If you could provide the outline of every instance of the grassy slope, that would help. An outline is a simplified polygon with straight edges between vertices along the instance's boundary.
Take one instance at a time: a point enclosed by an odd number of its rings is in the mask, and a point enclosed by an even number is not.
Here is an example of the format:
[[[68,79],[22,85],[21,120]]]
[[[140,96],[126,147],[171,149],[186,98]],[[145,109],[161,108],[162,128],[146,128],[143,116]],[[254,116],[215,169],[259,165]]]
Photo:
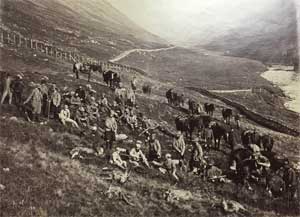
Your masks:
[[[171,188],[190,190],[193,194],[193,200],[176,204],[167,203],[163,198],[163,192],[173,184],[170,179],[152,170],[134,172],[129,181],[121,187],[128,195],[134,206],[130,206],[121,200],[108,199],[104,193],[111,183],[103,178],[102,169],[107,164],[101,159],[93,159],[89,161],[78,162],[69,158],[69,151],[74,147],[85,142],[76,135],[76,131],[66,129],[59,124],[51,122],[45,126],[39,126],[23,122],[21,118],[14,122],[8,118],[16,114],[13,107],[4,106],[1,111],[0,134],[1,141],[0,146],[1,159],[0,164],[0,183],[6,187],[2,192],[0,203],[2,215],[7,216],[78,216],[198,216],[225,216],[220,208],[213,208],[212,205],[219,202],[221,198],[239,200],[250,212],[249,216],[276,216],[275,210],[279,212],[281,216],[292,214],[295,210],[288,213],[283,211],[288,205],[281,200],[270,200],[258,189],[253,193],[243,190],[237,193],[234,184],[216,185],[203,182],[197,177],[187,177],[178,185]],[[24,70],[27,65],[26,81],[37,80],[42,76],[30,71],[36,71],[49,76],[51,81],[55,81],[60,88],[64,86],[75,88],[78,82],[85,84],[86,80],[74,81],[68,72],[68,66],[50,63],[41,63],[40,59],[34,60],[31,56],[24,54],[29,64],[23,61],[23,57],[16,57],[14,52],[1,51],[7,65],[1,67],[13,68],[15,71]],[[173,115],[181,113],[158,100],[154,97],[148,98],[140,95],[138,99],[140,110],[155,120],[165,121],[170,129],[174,129]],[[294,161],[298,160],[299,146],[298,148],[299,139],[273,132],[257,126],[260,132],[271,132],[276,140],[275,150],[289,157]],[[227,164],[223,162],[226,157],[220,152],[213,152],[208,154],[221,168],[225,168]],[[166,136],[160,136],[164,154],[170,149],[171,139]],[[92,83],[99,95],[105,91],[108,95],[112,94],[105,86]],[[220,104],[219,102],[203,97],[196,93],[190,93],[202,102],[208,101]],[[242,118],[242,126],[247,127],[253,127],[253,124]],[[129,132],[127,128],[122,128],[122,132],[128,133],[132,139],[137,137]],[[216,117],[220,119],[220,107],[218,107]],[[10,172],[4,172],[1,168],[10,168]],[[224,147],[222,149],[227,153],[228,149]],[[233,216],[246,216],[241,214]],[[124,144],[128,148],[132,146]],[[64,72],[57,74],[60,70]]]
[[[253,86],[270,84],[266,80],[262,79],[257,72],[261,72],[265,70],[265,66],[259,62],[240,58],[234,58],[222,56],[215,56],[205,55],[182,48],[176,48],[171,50],[144,54],[133,53],[120,61],[121,63],[125,63],[145,70],[151,76],[156,79],[167,82],[176,83],[180,86],[197,86],[199,85],[208,89],[245,89]]]

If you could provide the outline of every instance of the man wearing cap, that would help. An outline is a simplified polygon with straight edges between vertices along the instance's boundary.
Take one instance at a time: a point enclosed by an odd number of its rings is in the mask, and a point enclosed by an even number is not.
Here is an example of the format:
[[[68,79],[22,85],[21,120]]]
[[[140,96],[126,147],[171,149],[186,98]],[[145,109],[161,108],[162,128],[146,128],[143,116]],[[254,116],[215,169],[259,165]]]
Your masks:
[[[126,104],[131,107],[134,107],[136,104],[136,99],[135,92],[130,88],[128,89],[127,90],[126,96],[127,98],[127,102]]]
[[[128,113],[125,118],[127,123],[132,130],[136,129],[138,126],[137,117],[134,113],[133,109],[132,109],[128,111],[130,112]]]
[[[286,159],[284,163],[284,167],[283,168],[284,170],[283,175],[283,179],[285,183],[287,195],[289,200],[293,200],[294,199],[297,188],[297,176],[295,171],[290,164],[288,159]]]
[[[110,110],[109,117],[106,118],[105,123],[105,128],[106,126],[105,132],[105,136],[104,136],[106,143],[106,148],[107,150],[111,150],[113,145],[113,143],[116,139],[116,136],[118,128],[117,122],[115,118],[115,112],[112,110]]]
[[[208,125],[208,128],[205,128],[203,131],[204,140],[207,146],[208,150],[209,150],[214,147],[214,136],[213,131],[211,125]]]
[[[86,112],[84,107],[82,106],[80,106],[76,112],[75,117],[76,122],[81,126],[85,126],[89,127],[89,121],[88,116]]]
[[[24,88],[23,77],[21,74],[18,74],[12,84],[13,99],[14,99],[15,104],[19,109],[22,103],[22,96]]]
[[[28,97],[25,101],[24,104],[26,104],[30,102],[30,104],[32,108],[33,121],[35,121],[39,122],[39,118],[41,113],[42,105],[42,101],[43,97],[41,92],[40,89],[41,86],[38,84],[36,84],[32,83],[33,89],[32,91]]]
[[[10,105],[12,102],[12,78],[10,74],[8,73],[7,72],[5,77],[4,84],[3,92],[1,100],[1,104],[3,104],[5,99],[7,98],[5,97],[8,97],[8,101]]]
[[[169,175],[170,175],[177,181],[179,181],[178,175],[176,174],[177,170],[177,166],[179,165],[179,160],[172,159],[172,158],[171,154],[167,153],[165,156],[165,160],[163,164]]]
[[[117,166],[122,169],[126,170],[127,168],[127,162],[123,160],[122,159],[120,155],[122,152],[126,152],[126,149],[124,149],[117,147],[115,151],[112,154],[112,161],[111,159],[112,164],[116,165]]]
[[[155,161],[159,161],[161,158],[161,146],[159,141],[156,137],[156,134],[154,133],[152,133],[149,140],[147,141],[149,149],[148,155],[148,159],[150,162]]]
[[[147,167],[151,167],[150,166],[147,159],[143,153],[141,149],[141,146],[142,142],[138,140],[136,143],[135,147],[131,149],[130,154],[129,152],[130,158],[130,163],[134,164],[133,165],[137,167],[141,165],[139,163],[142,161]]]
[[[190,161],[190,171],[196,172],[199,168],[203,167],[205,163],[203,150],[202,147],[199,142],[199,138],[195,138],[192,142],[193,146],[192,153]]]
[[[58,121],[59,117],[58,116],[61,103],[61,95],[58,90],[58,89],[54,84],[53,86],[53,92],[51,94],[50,100],[51,104],[50,105],[50,109],[53,114],[54,119],[57,119]]]
[[[173,147],[174,149],[179,155],[181,159],[184,159],[184,155],[185,153],[186,147],[183,135],[182,135],[181,131],[177,131],[176,136],[174,138],[173,143]]]
[[[82,102],[85,103],[86,93],[82,86],[80,84],[79,86],[75,91],[75,95],[77,93]]]
[[[73,127],[79,128],[79,127],[76,121],[72,120],[70,117],[70,111],[68,107],[69,106],[65,104],[63,109],[60,112],[58,116],[59,116],[59,118],[63,125],[66,125],[66,123],[71,123]]]

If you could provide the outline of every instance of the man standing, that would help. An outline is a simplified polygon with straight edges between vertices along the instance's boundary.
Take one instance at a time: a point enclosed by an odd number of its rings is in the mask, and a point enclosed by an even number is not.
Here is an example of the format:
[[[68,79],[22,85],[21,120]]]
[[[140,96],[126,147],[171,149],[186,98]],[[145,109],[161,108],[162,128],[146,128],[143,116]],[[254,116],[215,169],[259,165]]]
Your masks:
[[[59,119],[58,115],[61,102],[61,96],[59,92],[58,91],[57,87],[54,84],[53,88],[53,92],[52,92],[50,100],[51,100],[51,111],[53,114],[54,119],[58,120]]]
[[[137,86],[137,81],[138,83],[136,76],[134,76],[131,82],[131,87],[134,93],[136,92]]]
[[[21,74],[18,74],[12,84],[13,95],[14,101],[16,106],[20,109],[20,107],[22,103],[22,96],[24,88],[23,77]]]
[[[134,90],[129,88],[127,91],[127,105],[130,107],[134,107],[136,103],[136,99],[135,92]]]
[[[191,157],[190,162],[190,171],[195,172],[196,172],[200,169],[204,167],[205,163],[203,150],[201,144],[200,146],[199,140],[197,137],[195,140],[194,138],[192,145],[193,143],[193,148]]]
[[[3,92],[1,100],[1,104],[3,104],[7,96],[8,96],[8,101],[10,105],[12,102],[12,91],[11,87],[12,83],[12,78],[9,73],[6,73],[6,76],[4,82],[3,88]]]
[[[47,84],[48,79],[45,75],[43,78],[42,76],[41,83],[40,88],[39,88],[42,95],[42,113],[44,117],[47,117],[48,115],[48,106],[49,90]]]
[[[32,109],[33,121],[35,121],[39,122],[41,120],[39,120],[41,112],[42,106],[42,101],[43,97],[41,91],[40,92],[41,85],[32,83],[33,88],[34,88],[31,93],[25,101],[24,104],[26,104],[30,102]]]
[[[175,136],[173,142],[173,147],[175,150],[178,155],[179,153],[179,157],[182,159],[184,159],[184,155],[185,153],[186,147],[183,135],[182,135],[181,131],[178,131]]]
[[[110,151],[112,149],[113,145],[113,143],[116,139],[117,130],[118,130],[117,122],[114,116],[115,116],[115,112],[112,110],[110,110],[110,114],[109,117],[106,118],[105,123],[105,128],[106,126],[105,132],[105,136],[104,136],[106,143],[106,147],[107,151]]]

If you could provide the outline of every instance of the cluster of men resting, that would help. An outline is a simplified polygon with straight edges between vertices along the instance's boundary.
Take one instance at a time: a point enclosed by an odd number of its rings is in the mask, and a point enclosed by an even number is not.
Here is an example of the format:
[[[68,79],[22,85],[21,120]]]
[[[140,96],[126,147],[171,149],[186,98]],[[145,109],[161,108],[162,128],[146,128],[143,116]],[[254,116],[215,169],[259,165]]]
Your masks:
[[[104,92],[98,99],[96,92],[90,84],[84,86],[80,85],[74,91],[67,88],[60,89],[45,76],[41,78],[40,83],[29,82],[26,86],[21,73],[15,76],[6,73],[3,79],[1,105],[6,99],[9,104],[15,104],[28,121],[40,123],[42,119],[53,119],[64,125],[69,125],[84,132],[85,139],[92,145],[93,152],[97,155],[104,155],[110,163],[125,170],[131,167],[142,167],[155,168],[162,172],[170,175],[174,180],[180,181],[180,172],[189,172],[200,175],[211,181],[222,181],[225,177],[234,179],[250,188],[250,183],[264,179],[266,188],[274,195],[282,195],[286,193],[293,200],[298,185],[297,174],[288,159],[280,157],[272,151],[274,140],[269,134],[262,135],[254,129],[242,129],[240,125],[240,118],[238,114],[233,115],[233,111],[228,108],[222,108],[223,121],[219,121],[213,117],[214,104],[204,104],[205,115],[201,104],[190,99],[186,100],[184,94],[176,94],[172,89],[167,91],[166,96],[170,104],[183,107],[187,103],[190,111],[188,115],[182,115],[175,118],[175,123],[177,131],[173,136],[172,149],[163,155],[162,145],[157,136],[159,125],[139,111],[136,100],[137,78],[133,78],[129,87],[124,87],[120,81],[113,86],[114,97],[108,98]],[[206,158],[206,153],[213,149],[220,150],[220,143],[229,145],[231,151],[229,171],[223,171],[214,164],[213,159]],[[120,131],[120,127],[126,127],[135,135],[143,139],[136,140],[130,150],[115,145],[126,138]],[[30,92],[28,96],[24,96],[24,89],[30,87]],[[231,116],[235,116],[235,124],[231,124]],[[188,146],[192,147],[191,152]]]

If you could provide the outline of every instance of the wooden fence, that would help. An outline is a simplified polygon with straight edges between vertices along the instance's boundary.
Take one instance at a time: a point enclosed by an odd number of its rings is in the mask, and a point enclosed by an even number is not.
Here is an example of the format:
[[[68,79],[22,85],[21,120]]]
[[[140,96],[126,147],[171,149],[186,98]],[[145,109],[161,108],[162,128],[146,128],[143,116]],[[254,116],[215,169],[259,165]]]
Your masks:
[[[25,49],[31,50],[37,52],[42,53],[47,56],[53,57],[55,60],[73,63],[78,62],[84,62],[99,65],[101,65],[104,70],[108,70],[109,69],[120,72],[129,72],[133,74],[139,74],[146,75],[145,71],[126,65],[110,62],[111,61],[104,62],[88,56],[77,51],[76,52],[76,48],[66,48],[64,49],[53,45],[53,44],[43,41],[22,36],[20,33],[11,31],[7,29],[0,25],[0,42],[4,45],[18,49],[20,48]]]

